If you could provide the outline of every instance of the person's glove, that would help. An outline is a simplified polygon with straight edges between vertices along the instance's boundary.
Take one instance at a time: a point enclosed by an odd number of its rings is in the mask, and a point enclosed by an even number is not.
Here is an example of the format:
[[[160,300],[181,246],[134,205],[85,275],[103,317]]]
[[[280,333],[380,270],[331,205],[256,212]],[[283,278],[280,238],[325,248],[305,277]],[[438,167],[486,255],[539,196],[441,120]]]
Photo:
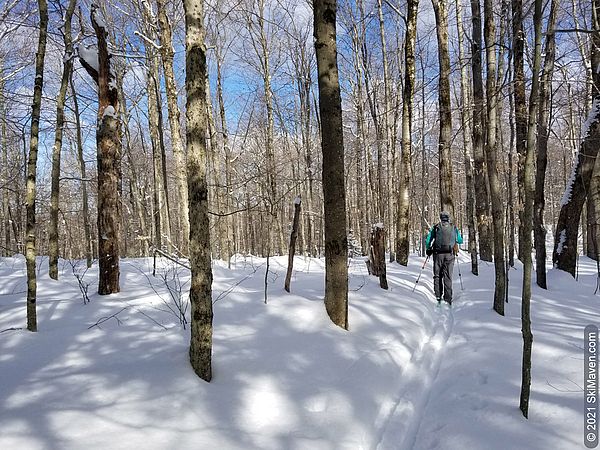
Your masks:
[[[427,256],[431,256],[433,253],[433,249],[431,248],[427,248],[426,250],[426,254]]]

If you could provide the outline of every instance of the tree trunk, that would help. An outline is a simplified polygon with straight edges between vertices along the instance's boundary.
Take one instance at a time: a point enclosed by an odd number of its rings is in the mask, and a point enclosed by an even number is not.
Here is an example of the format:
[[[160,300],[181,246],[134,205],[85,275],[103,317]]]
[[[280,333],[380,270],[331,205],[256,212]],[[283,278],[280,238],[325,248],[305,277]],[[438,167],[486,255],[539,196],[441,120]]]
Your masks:
[[[485,18],[484,31],[486,50],[486,59],[487,77],[486,81],[487,99],[487,135],[485,151],[487,162],[490,196],[492,204],[494,239],[495,292],[494,293],[494,309],[499,315],[504,315],[504,310],[506,283],[506,273],[504,251],[504,206],[498,174],[497,163],[497,113],[498,95],[496,81],[496,57],[495,26],[493,12],[493,0],[484,0],[484,14]]]
[[[160,249],[166,244],[171,250],[171,233],[167,199],[168,195],[164,173],[164,146],[163,133],[161,125],[161,112],[162,107],[159,97],[158,85],[160,81],[160,75],[157,57],[157,51],[154,45],[155,34],[154,27],[154,18],[148,4],[142,4],[142,15],[145,26],[145,36],[148,38],[143,40],[145,48],[146,64],[147,68],[146,79],[148,122],[152,146],[153,176],[154,181],[153,192],[155,209],[154,214],[155,232],[155,246]]]
[[[119,272],[120,218],[120,207],[119,190],[121,175],[120,161],[121,157],[120,126],[118,96],[115,80],[110,69],[110,55],[107,44],[107,33],[102,19],[99,24],[95,19],[101,14],[96,5],[92,3],[91,14],[91,19],[98,43],[98,71],[92,66],[80,55],[80,61],[88,73],[98,85],[98,125],[96,134],[98,175],[98,215],[97,219],[99,263],[99,281],[98,294],[103,295],[119,292]]]
[[[456,14],[458,37],[458,43],[460,74],[461,98],[462,102],[461,113],[461,120],[463,131],[463,148],[465,171],[466,197],[466,211],[468,231],[468,247],[471,258],[471,270],[474,275],[478,275],[478,265],[477,244],[475,222],[475,188],[473,174],[472,141],[472,115],[468,83],[467,67],[465,61],[463,49],[464,32],[462,28],[463,24],[461,0],[456,0]]]
[[[587,211],[588,216],[587,223],[588,232],[587,249],[587,256],[600,263],[600,177],[600,158],[596,158],[596,160],[590,182],[590,189],[588,193],[587,202],[588,206]]]
[[[229,142],[229,136],[225,111],[225,107],[223,95],[222,70],[223,57],[221,54],[221,49],[218,41],[215,47],[215,54],[217,73],[217,99],[219,110],[220,123],[225,162],[225,206],[228,213],[232,210],[233,185],[232,170],[231,164],[232,158],[232,154]],[[228,268],[231,268],[231,258],[234,252],[234,248],[236,239],[234,216],[230,214],[226,217],[227,255]]]
[[[439,157],[440,209],[448,212],[455,221],[455,212],[454,208],[451,151],[450,145],[452,138],[452,124],[450,90],[450,61],[448,49],[448,21],[447,0],[432,0],[435,14],[438,49],[439,73],[439,82],[438,93],[440,130],[438,143]]]
[[[489,211],[489,206],[484,147],[484,137],[483,133],[485,120],[484,101],[484,94],[482,74],[482,32],[480,0],[471,0],[472,30],[471,52],[472,56],[473,107],[473,146],[474,168],[475,208],[476,219],[479,236],[479,248],[481,260],[491,262],[493,247],[491,224],[492,220]]]
[[[533,337],[531,329],[530,308],[531,295],[532,261],[531,257],[534,193],[534,154],[535,150],[538,114],[539,94],[539,78],[541,63],[542,18],[542,0],[535,0],[534,15],[533,21],[534,25],[534,48],[531,91],[530,95],[525,165],[523,169],[523,177],[525,185],[523,187],[525,201],[523,213],[523,244],[522,248],[523,270],[522,304],[521,311],[523,346],[522,379],[520,401],[520,409],[525,417],[528,418],[528,413],[531,379],[531,353]]]
[[[39,127],[43,84],[44,62],[46,49],[48,18],[47,0],[38,0],[39,16],[40,17],[38,46],[36,56],[36,73],[34,85],[29,154],[27,166],[26,203],[26,254],[27,280],[27,329],[33,332],[37,331],[37,320],[36,303],[37,297],[36,262],[36,178],[38,149]]]
[[[372,225],[372,230],[370,242],[369,259],[369,273],[378,277],[380,282],[380,287],[387,290],[388,286],[386,274],[385,241],[385,230],[382,223]]]
[[[409,0],[407,6],[406,32],[404,45],[405,67],[405,72],[403,92],[402,123],[402,136],[401,140],[402,150],[400,165],[400,171],[397,200],[398,207],[396,233],[396,261],[402,265],[407,266],[410,247],[410,240],[409,220],[410,204],[409,191],[411,176],[412,124],[412,117],[415,77],[415,45],[417,29],[418,0]]]
[[[181,252],[187,256],[189,248],[189,220],[187,190],[187,183],[185,175],[185,157],[180,126],[180,113],[177,101],[177,87],[174,74],[174,53],[172,39],[172,28],[167,15],[165,0],[157,0],[158,23],[160,31],[161,52],[167,100],[168,114],[175,168],[175,176],[179,198],[178,204],[179,218],[181,225],[180,231],[181,237]]]
[[[600,74],[596,71],[593,75],[593,104],[582,132],[582,140],[580,149],[575,159],[571,176],[567,184],[562,202],[556,229],[553,257],[553,261],[559,269],[566,271],[575,276],[579,225],[581,213],[587,196],[591,189],[591,180],[595,162],[600,146]],[[600,67],[600,26],[598,22],[600,15],[600,0],[593,0],[593,6],[592,21],[593,25],[591,57],[592,67]]]
[[[4,82],[0,81],[0,112],[1,116],[0,135],[0,146],[2,149],[2,179],[2,210],[4,221],[4,231],[5,247],[0,253],[7,257],[12,256],[11,236],[10,231],[12,221],[12,227],[16,226],[13,220],[11,220],[10,205],[9,175],[8,156],[7,133],[7,109],[4,97]],[[4,76],[0,65],[0,78]],[[15,244],[18,236],[15,233]]]
[[[525,85],[524,64],[524,47],[525,35],[523,29],[523,4],[522,0],[512,0],[513,59],[513,84],[515,115],[515,142],[517,157],[517,184],[518,188],[517,197],[517,211],[519,219],[518,234],[518,247],[517,256],[521,261],[523,256],[523,210],[524,194],[523,190],[524,184],[523,175],[523,171],[525,164],[525,159],[527,140],[527,109]]]
[[[290,285],[293,268],[293,263],[296,247],[296,242],[298,234],[298,229],[300,216],[301,204],[301,197],[296,197],[294,204],[294,216],[293,220],[292,231],[290,237],[288,264],[284,288],[288,292],[290,292]]]
[[[206,146],[207,128],[206,107],[207,103],[205,82],[207,74],[203,0],[183,0],[186,30],[186,86],[187,100],[186,104],[187,172],[190,225],[190,250],[191,280],[190,294],[191,312],[191,337],[189,353],[191,365],[198,376],[206,381],[210,381],[212,377],[211,363],[212,353],[212,323],[213,319],[211,286],[212,282],[212,274],[210,254],[210,238],[207,201],[208,191],[206,174],[207,152]]]
[[[91,229],[89,215],[89,208],[87,186],[87,178],[85,162],[83,151],[83,144],[78,101],[71,72],[70,84],[75,118],[77,151],[77,159],[81,175],[82,183],[82,202],[85,246],[86,262],[86,267],[89,268],[92,266],[93,245],[91,235]]]
[[[325,305],[327,312],[333,323],[348,330],[348,282],[347,259],[346,209],[345,200],[344,155],[341,98],[337,64],[336,25],[336,14],[337,4],[336,0],[314,0],[314,33],[318,72],[319,106],[321,121],[321,135],[323,159],[322,164],[322,172],[324,203],[325,241]]]
[[[64,108],[67,90],[73,65],[73,50],[71,32],[71,21],[75,6],[76,0],[70,0],[65,13],[64,25],[62,30],[65,47],[65,53],[63,59],[63,70],[60,88],[57,99],[56,125],[55,128],[55,139],[52,156],[50,221],[49,228],[49,277],[58,281],[58,220],[60,181],[60,170],[62,143],[64,120]]]
[[[549,135],[552,85],[552,75],[554,70],[555,48],[554,28],[556,20],[557,0],[552,0],[546,35],[545,58],[541,82],[539,88],[539,113],[537,129],[537,141],[535,187],[534,212],[533,220],[535,244],[536,264],[536,282],[542,289],[547,289],[546,274],[546,229],[544,223],[545,197],[545,181],[547,162],[547,151]]]

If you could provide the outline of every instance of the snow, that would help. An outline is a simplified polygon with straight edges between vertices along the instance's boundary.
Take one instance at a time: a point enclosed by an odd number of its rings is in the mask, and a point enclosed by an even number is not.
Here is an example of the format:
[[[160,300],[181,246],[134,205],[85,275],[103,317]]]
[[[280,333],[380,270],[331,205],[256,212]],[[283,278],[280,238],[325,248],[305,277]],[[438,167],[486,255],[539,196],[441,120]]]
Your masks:
[[[566,184],[565,191],[561,200],[560,206],[565,206],[571,199],[572,193],[572,189],[576,179],[578,163],[578,156],[576,155],[573,162],[572,167],[571,174]]]
[[[592,125],[600,120],[600,98],[594,98],[592,106],[588,116],[581,128],[581,141],[585,140],[588,136]],[[563,206],[569,202],[571,198],[573,185],[576,179],[579,157],[577,153],[574,158],[571,174],[566,186],[566,188],[561,201],[561,206]]]
[[[92,47],[88,47],[84,45],[80,45],[82,46],[78,46],[78,51],[79,57],[85,61],[90,66],[97,71],[99,71],[98,52],[96,48]]]
[[[152,259],[121,259],[121,293],[108,296],[97,296],[97,265],[84,273],[85,261],[72,268],[68,262],[60,260],[60,281],[49,280],[47,258],[38,258],[38,333],[7,329],[25,326],[26,269],[23,256],[0,259],[0,448],[37,449],[199,448],[230,449],[444,449],[578,449],[583,447],[583,397],[582,338],[585,325],[600,323],[597,298],[592,295],[596,281],[595,262],[581,257],[578,283],[565,272],[549,270],[549,292],[532,287],[533,362],[530,419],[525,421],[518,408],[521,370],[520,296],[522,267],[511,270],[510,299],[503,318],[492,311],[494,268],[481,263],[479,278],[468,273],[468,256],[460,255],[464,291],[460,290],[455,268],[455,300],[453,309],[434,306],[430,262],[415,291],[411,292],[424,259],[413,255],[407,268],[392,264],[387,266],[388,291],[380,290],[377,278],[368,276],[363,259],[349,260],[349,331],[331,325],[323,306],[324,260],[296,257],[290,295],[282,290],[287,257],[272,257],[268,306],[262,303],[265,259],[237,257],[229,271],[225,262],[214,262],[214,318],[213,379],[209,384],[196,377],[188,362],[189,333],[169,310],[169,293],[160,277],[152,277]],[[84,306],[75,272],[88,284],[91,302]],[[189,289],[189,272],[181,269],[180,277],[184,290]],[[169,270],[168,261],[160,261],[159,274]],[[117,315],[96,326],[99,319]]]
[[[108,105],[104,110],[102,114],[102,119],[103,119],[108,116],[109,117],[117,118],[116,117],[116,112],[115,108],[111,105]]]
[[[561,254],[563,250],[563,247],[566,241],[566,229],[562,229],[559,236],[559,240],[556,251],[557,254]]]
[[[588,137],[592,124],[600,120],[600,99],[596,97],[593,100],[592,106],[586,120],[582,125],[581,130],[581,140],[583,141]]]
[[[100,12],[99,8],[95,8],[93,11],[93,19],[97,25],[101,28],[106,28],[106,24],[101,12]]]

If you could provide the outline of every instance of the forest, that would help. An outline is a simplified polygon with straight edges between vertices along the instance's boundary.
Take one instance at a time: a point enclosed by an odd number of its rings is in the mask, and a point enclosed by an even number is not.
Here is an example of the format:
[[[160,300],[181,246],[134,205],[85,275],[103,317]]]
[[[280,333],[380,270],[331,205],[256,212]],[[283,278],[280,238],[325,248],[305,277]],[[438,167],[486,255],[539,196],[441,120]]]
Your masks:
[[[385,292],[389,288],[385,273],[415,275],[409,264],[427,265],[424,237],[445,210],[464,237],[462,267],[474,281],[487,266],[493,267],[486,304],[499,316],[518,298],[522,357],[519,409],[528,418],[532,366],[532,296],[549,288],[551,273],[564,272],[579,281],[581,260],[592,269],[597,293],[600,279],[600,0],[313,0],[36,0],[1,0],[0,9],[0,257],[25,256],[27,282],[21,297],[29,331],[38,331],[37,310],[44,300],[38,293],[39,278],[61,279],[69,260],[84,297],[120,293],[128,260],[155,257],[190,270],[190,283],[179,291],[178,312],[190,326],[189,360],[195,373],[206,382],[212,380],[214,275],[251,256],[264,259],[259,297],[267,303],[281,283],[269,267],[286,260],[285,291],[302,286],[293,269],[298,257],[323,260],[324,284],[319,294],[325,316],[342,329],[351,332],[352,260],[357,259]],[[98,276],[92,287],[81,283],[82,274],[96,266]],[[513,271],[522,276],[515,292]]]

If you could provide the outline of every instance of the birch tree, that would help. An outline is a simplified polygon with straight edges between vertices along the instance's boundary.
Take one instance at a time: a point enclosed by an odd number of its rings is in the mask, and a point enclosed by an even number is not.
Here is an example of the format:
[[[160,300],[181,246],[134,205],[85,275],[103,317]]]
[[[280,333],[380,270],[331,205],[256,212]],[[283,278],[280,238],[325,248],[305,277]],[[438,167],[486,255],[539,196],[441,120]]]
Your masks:
[[[32,109],[29,152],[27,166],[26,201],[26,259],[27,281],[27,330],[37,332],[37,314],[36,310],[37,292],[36,265],[36,180],[38,149],[40,115],[44,74],[44,63],[46,51],[48,19],[48,9],[46,0],[38,0],[39,20],[39,34],[35,65],[35,77]]]
[[[210,381],[212,377],[211,361],[212,357],[212,274],[210,252],[211,251],[208,212],[208,191],[206,171],[207,159],[206,141],[207,137],[207,113],[206,82],[207,74],[204,18],[204,2],[200,0],[183,0],[185,15],[186,75],[186,117],[187,175],[190,222],[190,237],[189,241],[191,272],[190,298],[191,308],[191,337],[189,353],[191,365],[196,374],[205,381]]]

